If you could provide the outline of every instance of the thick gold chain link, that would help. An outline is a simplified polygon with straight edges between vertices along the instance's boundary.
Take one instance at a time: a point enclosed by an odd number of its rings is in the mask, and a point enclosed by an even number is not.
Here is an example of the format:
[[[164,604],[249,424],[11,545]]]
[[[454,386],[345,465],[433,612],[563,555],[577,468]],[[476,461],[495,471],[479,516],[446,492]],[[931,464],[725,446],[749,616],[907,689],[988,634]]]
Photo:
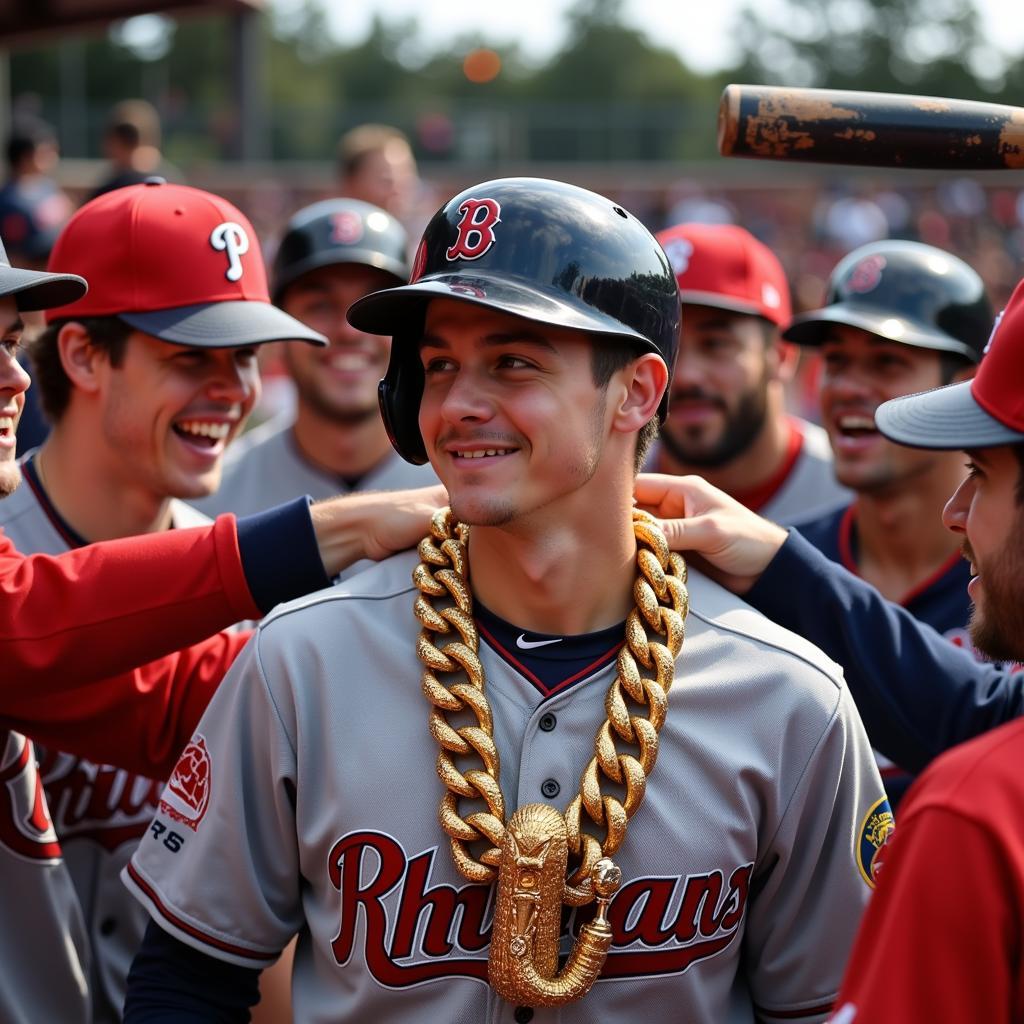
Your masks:
[[[472,613],[472,596],[466,575],[469,528],[456,522],[449,508],[434,514],[429,535],[417,547],[421,561],[412,576],[419,593],[413,610],[422,627],[416,650],[425,667],[421,687],[430,704],[430,732],[440,747],[436,770],[446,790],[439,809],[439,820],[450,841],[456,867],[470,882],[495,882],[507,812],[500,784],[500,757],[494,742],[492,713],[484,691],[484,672],[479,657],[479,635]],[[617,674],[605,698],[606,719],[595,737],[595,754],[582,773],[580,790],[564,812],[570,852],[580,860],[566,881],[563,902],[581,906],[593,898],[590,873],[598,858],[612,856],[622,845],[629,820],[643,801],[647,777],[654,768],[677,658],[682,646],[688,603],[685,562],[672,551],[654,517],[637,510],[633,514],[638,573],[633,587],[634,607],[627,618],[625,641],[618,655]],[[481,801],[487,809],[461,816],[459,798]],[[604,834],[603,841],[583,829],[583,813]],[[461,771],[455,759],[475,756],[480,766]],[[603,778],[625,791],[623,800],[601,788]],[[453,725],[448,715],[468,716],[476,721],[465,725]],[[646,715],[631,715],[626,699],[646,709]],[[476,858],[469,845],[483,841],[490,845]],[[438,674],[458,673],[459,678],[446,686]],[[636,755],[619,749],[619,742],[639,748]]]

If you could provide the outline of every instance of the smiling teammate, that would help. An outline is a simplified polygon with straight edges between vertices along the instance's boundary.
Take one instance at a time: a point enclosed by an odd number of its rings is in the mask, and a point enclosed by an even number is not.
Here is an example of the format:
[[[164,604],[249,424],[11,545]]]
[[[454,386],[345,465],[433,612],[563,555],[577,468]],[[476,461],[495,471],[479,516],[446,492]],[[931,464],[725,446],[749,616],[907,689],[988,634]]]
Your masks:
[[[638,499],[660,515],[678,547],[701,552],[719,578],[774,618],[812,637],[844,665],[860,707],[890,756],[918,768],[942,753],[907,794],[876,894],[861,925],[832,1024],[959,1024],[966,1021],[1012,1023],[1024,1018],[1020,933],[1024,912],[1024,793],[1020,770],[1024,732],[1021,674],[977,661],[813,548],[799,533],[765,521],[698,479],[661,476],[640,481]],[[1024,415],[1021,398],[1024,375],[1024,281],[997,320],[975,379],[884,402],[875,418],[879,430],[894,443],[942,451],[960,446],[968,469],[941,514],[971,565],[971,638],[978,648],[996,660],[1023,660]]]
[[[293,421],[274,420],[251,431],[228,451],[221,487],[197,506],[211,515],[229,511],[241,515],[258,512],[302,493],[317,499],[359,490],[389,490],[437,483],[429,467],[412,466],[400,458],[389,443],[378,409],[377,386],[387,367],[391,340],[356,330],[345,318],[351,303],[374,290],[404,283],[408,277],[406,233],[397,220],[385,211],[354,199],[326,200],[299,211],[288,224],[272,268],[272,297],[277,307],[329,339],[328,348],[288,345],[282,358],[297,389],[297,410]]]
[[[823,364],[820,386],[821,415],[834,451],[834,469],[839,482],[855,492],[853,503],[813,520],[794,523],[820,551],[874,585],[886,599],[897,602],[957,644],[968,644],[968,566],[959,556],[958,541],[933,513],[962,478],[962,458],[954,452],[909,448],[890,442],[876,429],[875,411],[884,401],[970,377],[991,330],[992,312],[980,277],[964,262],[940,249],[909,241],[884,241],[861,247],[844,258],[832,273],[824,307],[799,315],[784,333],[785,338],[820,350]],[[889,799],[898,802],[912,777],[891,763],[882,764]]]
[[[420,244],[410,285],[366,296],[349,313],[357,327],[394,338],[381,401],[395,449],[412,462],[430,461],[449,491],[453,515],[435,520],[431,540],[331,591],[285,607],[264,621],[190,742],[124,878],[155,918],[130,976],[126,1021],[244,1019],[259,973],[297,932],[294,984],[296,1020],[312,1024],[343,1019],[603,1022],[671,1012],[686,1021],[824,1020],[871,880],[868,831],[881,844],[888,831],[882,788],[858,719],[835,666],[692,571],[683,651],[681,573],[631,512],[635,472],[667,409],[666,391],[678,337],[678,295],[671,268],[652,236],[626,211],[601,196],[558,182],[504,178],[463,191],[434,216]],[[563,893],[578,905],[614,878],[596,865],[601,852],[613,853],[623,878],[603,931],[590,906],[569,916],[568,931],[612,946],[594,989],[556,973]],[[575,952],[565,973],[594,977]],[[554,855],[571,845],[570,880]],[[527,961],[543,972],[541,982],[519,975]]]
[[[242,213],[216,195],[180,186],[153,184],[119,189],[86,205],[74,216],[57,241],[49,263],[53,272],[85,272],[93,283],[86,296],[49,313],[47,330],[31,344],[37,386],[53,428],[44,446],[21,461],[24,484],[0,505],[0,527],[23,552],[56,554],[91,542],[202,524],[209,521],[181,500],[207,494],[218,484],[223,449],[241,429],[260,391],[254,346],[287,338],[322,344],[321,337],[269,304],[258,239]],[[52,748],[39,753],[41,777],[56,837],[74,882],[91,949],[92,1020],[119,1021],[128,966],[142,935],[145,920],[116,878],[153,812],[160,784],[118,768],[98,765]]]
[[[786,412],[784,386],[794,373],[798,351],[779,335],[792,318],[789,285],[779,260],[769,248],[740,226],[692,223],[673,226],[656,235],[673,265],[682,301],[680,347],[670,391],[670,416],[663,429],[650,467],[664,473],[697,473],[762,515],[782,523],[819,514],[843,504],[850,493],[836,481],[827,436],[820,427]]]

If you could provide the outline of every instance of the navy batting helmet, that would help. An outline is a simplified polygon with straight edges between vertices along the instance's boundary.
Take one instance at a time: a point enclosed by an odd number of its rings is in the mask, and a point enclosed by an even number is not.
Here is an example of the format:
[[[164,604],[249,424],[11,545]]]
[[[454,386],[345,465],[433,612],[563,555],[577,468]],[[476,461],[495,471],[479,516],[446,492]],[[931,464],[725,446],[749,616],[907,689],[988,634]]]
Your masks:
[[[886,339],[917,347],[959,354],[974,362],[979,361],[991,329],[993,314],[980,276],[959,258],[932,246],[910,241],[888,240],[863,245],[846,256],[833,270],[824,307],[797,316],[783,333],[785,339],[805,345],[821,345],[831,324],[841,324],[860,328]]]
[[[329,199],[308,206],[296,213],[289,221],[274,260],[272,271],[272,300],[278,305],[286,288],[305,273],[328,265],[355,264],[378,268],[394,276],[398,284],[408,280],[408,237],[404,228],[391,214],[368,203],[352,199]]]
[[[409,285],[377,292],[356,301],[348,312],[349,321],[360,330],[393,336],[389,368],[379,387],[382,414],[394,447],[408,461],[419,464],[428,461],[417,421],[424,380],[416,343],[422,335],[426,306],[431,299],[447,298],[482,306],[544,324],[585,331],[596,338],[628,343],[640,353],[654,352],[664,360],[671,376],[678,340],[680,307],[675,277],[661,246],[636,218],[605,197],[562,182],[527,178],[510,178],[486,182],[464,191],[447,203],[430,221],[418,248]],[[668,407],[667,393],[658,409],[663,422]]]

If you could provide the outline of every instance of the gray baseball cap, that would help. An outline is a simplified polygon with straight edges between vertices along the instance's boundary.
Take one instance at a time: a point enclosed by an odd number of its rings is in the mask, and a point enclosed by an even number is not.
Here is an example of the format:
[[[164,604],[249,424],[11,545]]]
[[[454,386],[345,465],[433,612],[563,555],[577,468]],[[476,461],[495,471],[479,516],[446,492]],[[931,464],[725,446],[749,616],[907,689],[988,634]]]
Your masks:
[[[1024,284],[1023,280],[1015,290],[1006,308],[996,320],[976,375],[972,380],[884,402],[875,412],[876,423],[882,434],[891,440],[912,447],[953,450],[993,447],[1024,442]]]
[[[85,295],[89,287],[84,278],[73,274],[59,274],[21,269],[12,267],[0,239],[0,297],[14,294],[19,311],[34,311],[57,307],[73,302]]]

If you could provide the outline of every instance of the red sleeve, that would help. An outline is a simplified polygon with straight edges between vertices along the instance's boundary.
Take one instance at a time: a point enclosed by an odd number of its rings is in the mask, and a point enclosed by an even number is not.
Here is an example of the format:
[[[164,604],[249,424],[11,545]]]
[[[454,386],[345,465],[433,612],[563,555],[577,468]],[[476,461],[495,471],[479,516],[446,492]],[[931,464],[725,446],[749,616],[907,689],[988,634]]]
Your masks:
[[[58,556],[22,556],[0,530],[0,715],[22,715],[25,707],[66,692],[83,684],[124,672],[200,640],[240,620],[260,617],[261,613],[250,593],[241,562],[234,516],[222,516],[211,526],[122,539],[83,547]]]
[[[914,813],[904,806],[876,891],[860,927],[832,1020],[837,1024],[957,1024],[969,1021],[1004,1024],[1018,1019],[1014,1010],[1021,997],[1016,961],[1020,940],[1021,895],[1010,862],[1018,854],[1005,849],[998,833],[959,811],[931,804]]]
[[[18,700],[21,713],[0,717],[0,725],[30,736],[36,742],[104,764],[112,764],[149,778],[168,778],[182,748],[187,744],[211,697],[252,632],[220,633],[185,649],[118,676],[69,688],[58,700]]]

